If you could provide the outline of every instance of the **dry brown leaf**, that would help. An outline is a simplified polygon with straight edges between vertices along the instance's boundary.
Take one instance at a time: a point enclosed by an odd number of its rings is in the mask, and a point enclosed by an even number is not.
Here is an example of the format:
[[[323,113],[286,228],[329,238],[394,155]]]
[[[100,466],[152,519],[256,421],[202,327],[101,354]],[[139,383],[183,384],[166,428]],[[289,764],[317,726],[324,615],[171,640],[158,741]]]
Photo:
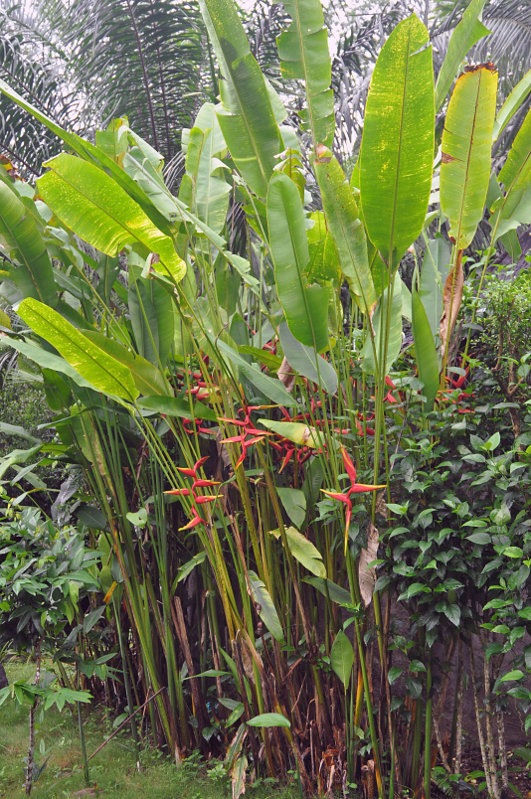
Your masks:
[[[376,579],[376,571],[374,567],[368,568],[368,565],[377,558],[378,547],[379,543],[379,531],[371,521],[368,526],[367,539],[367,547],[361,551],[360,556],[358,570],[359,583],[361,596],[366,608],[371,603]]]
[[[290,365],[285,356],[279,368],[277,374],[279,380],[285,387],[288,392],[292,391],[295,381],[295,373],[293,369]]]
[[[439,333],[441,344],[441,354],[443,357],[448,348],[448,343],[462,302],[463,286],[462,249],[458,254],[456,265],[449,273],[445,283],[443,298],[443,312],[441,317]]]

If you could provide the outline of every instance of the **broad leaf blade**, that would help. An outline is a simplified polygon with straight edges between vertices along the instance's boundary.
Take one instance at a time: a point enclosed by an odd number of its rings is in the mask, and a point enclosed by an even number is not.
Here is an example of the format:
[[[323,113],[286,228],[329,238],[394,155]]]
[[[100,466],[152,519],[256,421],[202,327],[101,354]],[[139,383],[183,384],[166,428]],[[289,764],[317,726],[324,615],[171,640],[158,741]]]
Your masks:
[[[422,229],[427,211],[431,186],[434,145],[434,96],[432,55],[428,33],[424,25],[413,15],[399,24],[390,36],[379,55],[372,78],[366,106],[360,161],[360,186],[362,207],[369,237],[387,263],[396,267],[408,246],[414,242]]]
[[[426,397],[425,411],[432,411],[439,384],[439,367],[437,354],[433,337],[427,315],[419,295],[416,290],[412,290],[412,324],[418,373],[420,379],[424,386],[423,392]]]
[[[163,271],[176,283],[185,275],[186,267],[175,251],[172,240],[156,228],[140,206],[108,175],[93,164],[65,153],[46,163],[50,170],[37,181],[40,194],[58,217],[81,238],[108,255],[115,255],[127,244],[140,244],[147,255],[154,252],[160,257],[160,264],[152,264],[159,271]]]
[[[267,195],[267,217],[271,252],[275,269],[275,279],[280,303],[284,311],[288,325],[294,337],[303,344],[313,348],[317,354],[328,347],[328,314],[329,292],[328,288],[316,284],[308,285],[306,270],[309,260],[309,254],[304,215],[299,193],[295,183],[286,175],[278,173],[271,178]]]
[[[223,112],[218,115],[219,123],[235,164],[253,191],[261,197],[265,197],[268,182],[275,165],[275,158],[283,148],[282,139],[272,106],[269,90],[259,66],[251,52],[243,27],[232,0],[200,0],[201,11],[212,43],[221,67],[226,84],[222,88]]]
[[[376,295],[369,265],[366,236],[357,205],[351,189],[339,164],[329,151],[324,150],[314,162],[314,168],[321,193],[324,211],[328,227],[336,246],[342,272],[349,285],[349,289],[358,299],[358,303],[363,313],[368,313],[376,299]]]
[[[249,570],[249,579],[253,601],[260,607],[259,614],[265,625],[269,631],[277,641],[282,642],[284,638],[282,626],[270,594],[263,582],[254,571]]]
[[[461,63],[473,45],[490,32],[479,19],[485,4],[485,0],[471,0],[464,12],[461,20],[452,33],[443,63],[438,75],[435,91],[435,106],[437,112],[440,108],[450,88]]]
[[[20,198],[6,183],[0,180],[0,246],[5,246],[9,255],[17,264],[9,269],[11,278],[24,297],[32,297],[49,305],[54,305],[56,293],[51,261],[43,241],[37,223]]]
[[[461,75],[457,81],[449,103],[442,139],[442,161],[440,173],[440,195],[441,209],[450,222],[450,235],[458,249],[463,249],[470,244],[483,213],[491,169],[491,143],[496,103],[497,73],[486,66],[481,66]]]
[[[29,297],[21,303],[18,309],[19,316],[40,336],[54,346],[67,362],[98,391],[131,401],[138,396],[138,391],[128,368],[114,359],[73,326],[54,310]]]
[[[354,654],[353,647],[349,639],[341,629],[337,634],[330,652],[330,664],[332,668],[341,681],[346,692],[350,681],[352,669],[354,662]]]
[[[328,35],[325,27],[322,8],[320,0],[284,0],[284,5],[292,20],[289,29],[280,35],[277,40],[281,71],[283,77],[304,80],[307,103],[308,123],[315,147],[321,143],[332,148],[335,126],[333,93],[330,88],[331,76],[331,61],[328,46]]]

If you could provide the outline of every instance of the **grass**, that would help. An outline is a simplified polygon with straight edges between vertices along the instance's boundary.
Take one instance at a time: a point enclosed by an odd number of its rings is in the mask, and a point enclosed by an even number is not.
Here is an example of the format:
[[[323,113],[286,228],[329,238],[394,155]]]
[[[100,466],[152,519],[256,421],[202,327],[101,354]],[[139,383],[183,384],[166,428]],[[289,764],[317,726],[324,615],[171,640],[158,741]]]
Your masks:
[[[141,754],[141,772],[137,772],[133,745],[124,729],[90,763],[90,783],[96,783],[101,799],[130,799],[139,795],[143,799],[229,799],[231,795],[230,782],[218,763],[202,764],[197,756],[190,757],[179,770],[170,759],[152,749],[144,749]],[[75,711],[66,706],[60,714],[55,708],[43,714],[37,713],[36,738],[36,760],[39,765],[49,756],[47,766],[34,786],[31,795],[35,799],[62,799],[75,796],[84,786],[82,764]],[[0,798],[5,799],[21,799],[25,797],[24,784],[28,733],[28,709],[8,700],[0,710]],[[86,717],[85,726],[88,753],[92,752],[110,735],[110,722],[98,711],[94,711]],[[295,799],[299,797],[298,788],[291,786],[282,789],[277,783],[262,781],[256,786],[247,787],[246,795],[252,799]],[[9,662],[5,665],[9,681],[20,680],[33,681],[34,671],[32,664]]]

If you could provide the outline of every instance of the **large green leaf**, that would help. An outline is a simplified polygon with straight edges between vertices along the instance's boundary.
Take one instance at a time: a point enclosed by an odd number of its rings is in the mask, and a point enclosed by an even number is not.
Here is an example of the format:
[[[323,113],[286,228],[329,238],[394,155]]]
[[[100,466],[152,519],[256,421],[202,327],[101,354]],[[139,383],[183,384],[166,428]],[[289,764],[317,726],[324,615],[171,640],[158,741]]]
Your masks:
[[[395,28],[380,53],[373,74],[366,105],[360,160],[360,181],[361,203],[369,237],[387,263],[395,267],[408,246],[412,244],[422,230],[428,206],[431,185],[434,148],[434,95],[432,53],[427,29],[413,14]]]
[[[522,125],[515,138],[504,165],[497,178],[506,187],[505,195],[494,204],[491,225],[496,230],[494,241],[509,231],[516,228],[521,224],[529,224],[531,220],[531,108],[527,114]]]
[[[287,527],[285,532],[288,548],[294,558],[313,574],[320,578],[326,578],[326,569],[320,553],[312,542],[293,527]],[[277,538],[280,537],[280,530],[269,531]]]
[[[354,653],[352,643],[344,632],[341,629],[337,634],[330,652],[330,665],[343,684],[345,691],[347,690],[350,681],[354,659]]]
[[[232,0],[199,0],[204,20],[224,77],[221,88],[224,110],[218,114],[219,123],[235,164],[253,191],[261,197],[265,197],[268,183],[276,162],[275,158],[283,148],[282,138],[275,116],[268,87],[259,66],[251,52],[240,18]]]
[[[205,103],[200,110],[191,130],[183,132],[183,148],[186,153],[186,172],[192,182],[193,211],[213,229],[220,234],[225,224],[231,188],[223,176],[223,171],[227,169],[220,159],[221,155],[226,152],[227,148],[217,117],[215,106],[211,103]]]
[[[284,5],[292,20],[290,27],[277,38],[277,43],[280,60],[281,73],[288,78],[304,80],[307,102],[308,126],[311,130],[315,148],[320,143],[332,148],[335,126],[333,93],[330,88],[331,74],[331,62],[328,44],[328,35],[324,23],[323,12],[320,0],[284,0]]]
[[[258,612],[265,625],[269,631],[277,641],[284,641],[284,636],[282,626],[270,594],[263,582],[254,571],[249,570],[248,574],[252,596],[254,601],[260,609]]]
[[[329,288],[315,284],[310,286],[305,271],[310,261],[303,208],[297,186],[288,176],[277,172],[271,179],[267,194],[267,219],[269,231],[269,242],[275,270],[275,278],[280,303],[284,311],[287,323],[294,337],[305,345],[314,348],[316,355],[328,347],[328,318]]]
[[[279,336],[282,350],[290,366],[297,373],[322,386],[325,391],[331,395],[336,393],[338,386],[338,377],[336,369],[326,360],[318,355],[313,348],[305,346],[294,338],[286,324],[282,323],[279,327]]]
[[[497,114],[494,123],[492,136],[493,142],[497,140],[505,128],[508,123],[524,102],[531,91],[531,68],[512,90],[500,109]]]
[[[441,209],[450,221],[450,235],[458,249],[463,249],[470,244],[483,214],[491,167],[491,143],[496,103],[497,73],[485,65],[464,73],[458,78],[449,103],[442,139],[442,161],[440,173],[440,195]]]
[[[425,309],[417,291],[412,290],[412,324],[418,373],[419,378],[423,384],[423,393],[426,397],[425,410],[432,411],[439,384],[439,366],[437,353],[433,336]]]
[[[136,345],[138,352],[145,358],[155,364],[160,362],[164,367],[170,353],[174,337],[174,307],[170,296],[163,286],[156,281],[139,278],[129,287],[128,296],[128,307]]]
[[[51,261],[45,246],[36,221],[17,194],[4,182],[0,180],[0,246],[5,246],[8,256],[13,260],[15,265],[9,268],[10,277],[24,297],[32,297],[52,306],[56,295]]]
[[[455,78],[457,70],[468,52],[474,44],[490,32],[479,19],[485,4],[485,0],[472,0],[465,9],[461,20],[452,33],[448,45],[443,63],[439,72],[435,89],[435,107],[438,112]]]
[[[153,262],[153,268],[166,273],[176,283],[185,275],[186,266],[175,251],[172,240],[156,228],[140,206],[108,175],[95,165],[64,152],[46,164],[51,169],[37,181],[39,192],[44,200],[59,218],[81,238],[108,255],[115,255],[128,244],[140,245],[146,256],[154,252],[160,257],[160,264]]]
[[[109,355],[55,311],[33,298],[27,298],[18,307],[18,315],[40,336],[51,344],[75,370],[91,384],[98,391],[131,401],[137,397],[139,392],[130,373],[129,368]]]
[[[357,298],[362,312],[367,313],[376,300],[376,296],[369,266],[366,237],[363,223],[360,218],[359,210],[351,189],[339,164],[329,151],[322,151],[314,163],[314,167],[322,197],[323,207],[328,227],[336,246],[342,272],[349,285],[350,290]]]

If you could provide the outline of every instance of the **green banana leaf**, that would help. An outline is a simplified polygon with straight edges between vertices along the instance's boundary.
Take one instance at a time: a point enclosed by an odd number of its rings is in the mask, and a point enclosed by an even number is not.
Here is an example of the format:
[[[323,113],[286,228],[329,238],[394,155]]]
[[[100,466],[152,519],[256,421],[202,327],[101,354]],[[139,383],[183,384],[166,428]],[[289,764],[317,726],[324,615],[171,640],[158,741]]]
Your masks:
[[[160,180],[154,182],[151,175],[143,167],[142,163],[136,162],[137,172],[143,175],[146,184],[151,187],[149,195],[144,189],[138,177],[134,179],[105,152],[83,138],[64,129],[45,114],[23,98],[0,78],[0,91],[43,124],[63,141],[80,157],[101,168],[138,203],[156,228],[171,237],[176,221],[182,220],[201,233],[218,249],[222,249],[225,243],[223,238],[190,212],[186,205],[177,198],[173,197],[167,189],[162,196]],[[160,209],[156,203],[158,197],[162,197],[162,204]],[[126,155],[132,157],[131,152]]]
[[[334,136],[335,121],[333,92],[330,87],[331,77],[331,62],[328,44],[328,34],[324,24],[323,12],[320,0],[284,0],[284,6],[292,20],[290,27],[277,38],[277,44],[282,75],[287,78],[304,80],[305,85],[308,123],[302,126],[311,130],[315,149],[320,144],[332,147]]]
[[[509,152],[505,163],[498,176],[498,181],[504,185],[506,190],[505,195],[494,204],[492,216],[490,222],[494,230],[493,243],[504,234],[516,228],[521,224],[529,224],[531,220],[531,108],[527,114]]]
[[[260,197],[265,197],[268,183],[276,162],[276,157],[283,149],[282,137],[276,120],[269,89],[259,66],[251,52],[242,24],[232,0],[200,0],[201,10],[209,36],[220,64],[224,80],[221,86],[223,109],[217,114],[224,137],[236,166],[252,190]]]
[[[498,139],[508,123],[523,104],[531,90],[531,68],[512,90],[500,109],[497,114],[494,124],[492,137],[494,142]]]
[[[56,296],[53,271],[51,261],[36,221],[17,194],[5,183],[0,180],[0,248],[5,247],[8,257],[16,263],[8,268],[10,278],[24,297],[32,297],[50,305],[54,305]]]
[[[496,105],[497,73],[485,65],[464,73],[458,78],[449,103],[442,139],[442,160],[440,174],[440,197],[441,209],[450,222],[450,236],[458,249],[463,249],[470,244],[483,213],[491,169],[491,142]]]
[[[309,253],[303,208],[297,186],[288,176],[277,172],[271,179],[267,194],[267,218],[269,233],[269,244],[274,265],[275,279],[279,300],[285,315],[287,323],[294,337],[304,345],[314,348],[315,356],[328,347],[328,307],[330,299],[330,292],[328,287],[315,284],[309,286],[306,271],[309,261]]]
[[[482,38],[491,32],[479,20],[486,0],[472,0],[465,9],[461,20],[452,33],[449,41],[444,60],[438,75],[435,90],[435,110],[439,110],[455,78],[457,71],[466,55],[473,45]]]
[[[171,297],[162,285],[152,280],[138,278],[128,289],[128,308],[137,350],[141,356],[154,364],[160,363],[165,366],[173,344],[174,334],[174,308]]]
[[[418,373],[419,378],[423,384],[423,393],[426,398],[424,409],[426,413],[433,410],[434,402],[439,386],[439,363],[433,335],[431,331],[429,321],[421,299],[417,291],[412,290],[412,325]]]
[[[360,196],[368,235],[389,267],[396,268],[404,252],[416,239],[423,227],[430,195],[434,149],[434,97],[432,53],[427,30],[416,16],[412,15],[394,29],[379,55],[373,74],[366,105],[360,159]]]
[[[93,164],[63,152],[45,164],[51,169],[36,181],[40,195],[62,222],[79,236],[97,249],[111,256],[115,255],[128,244],[139,244],[146,257],[151,253],[157,253],[161,263],[153,262],[153,268],[168,276],[173,282],[179,282],[185,274],[186,266],[175,251],[172,239],[156,228],[140,206],[108,175]]]
[[[369,265],[365,232],[356,201],[339,163],[329,151],[321,151],[320,155],[313,163],[321,194],[324,212],[329,231],[336,245],[342,273],[347,281],[351,292],[358,298],[358,303],[363,313],[367,313],[376,300],[376,295]]]
[[[97,390],[109,395],[133,401],[139,394],[128,367],[118,361],[103,350],[51,308],[32,298],[27,298],[19,305],[18,314],[37,334],[50,343],[75,370]]]

